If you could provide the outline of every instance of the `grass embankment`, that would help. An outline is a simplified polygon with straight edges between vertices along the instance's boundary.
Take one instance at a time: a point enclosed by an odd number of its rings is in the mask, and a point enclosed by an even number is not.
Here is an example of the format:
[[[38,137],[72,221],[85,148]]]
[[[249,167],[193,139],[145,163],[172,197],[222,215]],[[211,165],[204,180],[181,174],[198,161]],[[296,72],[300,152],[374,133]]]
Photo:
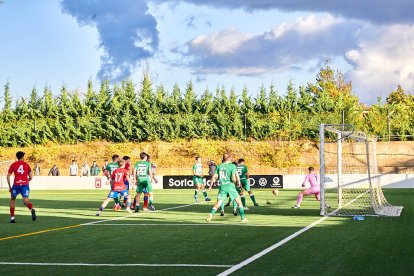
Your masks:
[[[137,143],[113,143],[102,141],[69,145],[50,144],[24,148],[0,148],[0,161],[9,160],[14,160],[16,151],[21,150],[26,151],[26,158],[32,166],[36,162],[41,163],[42,175],[46,175],[51,167],[56,164],[60,170],[62,175],[68,175],[69,165],[72,159],[76,159],[80,167],[86,160],[90,166],[95,159],[100,167],[106,159],[110,160],[113,154],[127,155],[132,158],[133,163],[139,159],[140,152],[144,151],[150,154],[152,161],[158,165],[157,175],[176,174],[190,174],[194,161],[194,157],[198,155],[203,157],[203,163],[207,172],[206,161],[211,160],[220,161],[222,153],[227,152],[233,153],[234,158],[244,158],[251,171],[255,174],[300,174],[305,173],[308,166],[314,166],[318,168],[319,160],[319,151],[318,142],[304,141],[283,142],[279,141],[219,141],[199,139],[193,140],[181,140],[173,142],[162,142],[158,141]],[[382,142],[377,144],[378,164],[381,172],[410,172],[414,166],[414,149],[411,142]],[[326,148],[332,147],[336,144],[327,144]],[[331,160],[333,164],[336,160]]]

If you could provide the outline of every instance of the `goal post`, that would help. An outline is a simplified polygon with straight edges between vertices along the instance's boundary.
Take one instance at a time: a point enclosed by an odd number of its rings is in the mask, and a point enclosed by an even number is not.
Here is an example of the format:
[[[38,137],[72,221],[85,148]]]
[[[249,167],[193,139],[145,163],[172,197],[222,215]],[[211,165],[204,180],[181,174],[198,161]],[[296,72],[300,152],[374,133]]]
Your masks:
[[[399,216],[403,208],[402,206],[394,206],[388,203],[381,188],[380,181],[381,175],[377,173],[376,150],[376,140],[367,136],[366,134],[355,130],[353,125],[332,125],[322,124],[319,129],[320,137],[320,167],[321,203],[320,214],[332,216],[353,216],[357,215],[368,216]]]

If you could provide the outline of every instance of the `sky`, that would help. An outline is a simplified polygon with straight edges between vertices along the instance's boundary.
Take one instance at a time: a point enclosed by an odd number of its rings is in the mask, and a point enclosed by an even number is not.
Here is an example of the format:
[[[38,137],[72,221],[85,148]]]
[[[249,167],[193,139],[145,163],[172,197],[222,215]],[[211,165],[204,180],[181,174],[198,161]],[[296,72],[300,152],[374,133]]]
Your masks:
[[[254,98],[262,86],[268,88],[273,84],[281,95],[285,94],[288,83],[292,81],[296,87],[315,82],[318,71],[326,64],[344,74],[345,80],[352,82],[354,94],[364,103],[369,105],[377,102],[378,97],[384,98],[400,84],[407,93],[414,91],[414,0],[353,0],[343,1],[321,0],[259,0],[255,1],[241,0],[161,0],[32,0],[1,0],[0,5],[0,86],[3,93],[6,82],[10,84],[13,99],[27,98],[34,87],[40,92],[48,85],[57,95],[63,84],[71,91],[85,92],[88,80],[92,80],[97,91],[102,80],[107,79],[115,83],[129,78],[139,85],[144,71],[149,72],[155,86],[161,85],[169,92],[177,83],[183,91],[190,81],[199,95],[207,88],[213,92],[217,87],[234,88],[239,95],[245,86]]]

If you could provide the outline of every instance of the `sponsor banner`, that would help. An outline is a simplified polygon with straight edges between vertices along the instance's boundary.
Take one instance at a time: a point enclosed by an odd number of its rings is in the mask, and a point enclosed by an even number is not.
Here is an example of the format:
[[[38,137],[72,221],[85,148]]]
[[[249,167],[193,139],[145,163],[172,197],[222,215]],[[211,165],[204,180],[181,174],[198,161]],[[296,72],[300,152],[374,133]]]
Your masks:
[[[283,175],[251,175],[249,179],[249,183],[251,188],[283,188]]]
[[[249,183],[252,188],[283,188],[283,175],[251,175],[249,179]],[[193,181],[192,176],[186,175],[188,176],[163,176],[163,189],[190,189],[195,187]],[[204,177],[203,180],[205,186],[210,186],[210,177]]]

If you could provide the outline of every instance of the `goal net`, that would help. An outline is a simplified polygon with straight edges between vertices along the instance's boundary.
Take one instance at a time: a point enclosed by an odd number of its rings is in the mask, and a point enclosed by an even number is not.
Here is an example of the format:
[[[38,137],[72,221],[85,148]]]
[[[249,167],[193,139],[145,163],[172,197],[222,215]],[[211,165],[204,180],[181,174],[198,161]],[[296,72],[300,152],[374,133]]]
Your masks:
[[[321,215],[338,216],[353,216],[357,215],[366,216],[400,216],[403,206],[394,206],[388,203],[384,195],[380,184],[381,176],[377,173],[376,150],[376,139],[367,137],[366,133],[355,131],[353,125],[320,125],[320,141],[321,207]]]

